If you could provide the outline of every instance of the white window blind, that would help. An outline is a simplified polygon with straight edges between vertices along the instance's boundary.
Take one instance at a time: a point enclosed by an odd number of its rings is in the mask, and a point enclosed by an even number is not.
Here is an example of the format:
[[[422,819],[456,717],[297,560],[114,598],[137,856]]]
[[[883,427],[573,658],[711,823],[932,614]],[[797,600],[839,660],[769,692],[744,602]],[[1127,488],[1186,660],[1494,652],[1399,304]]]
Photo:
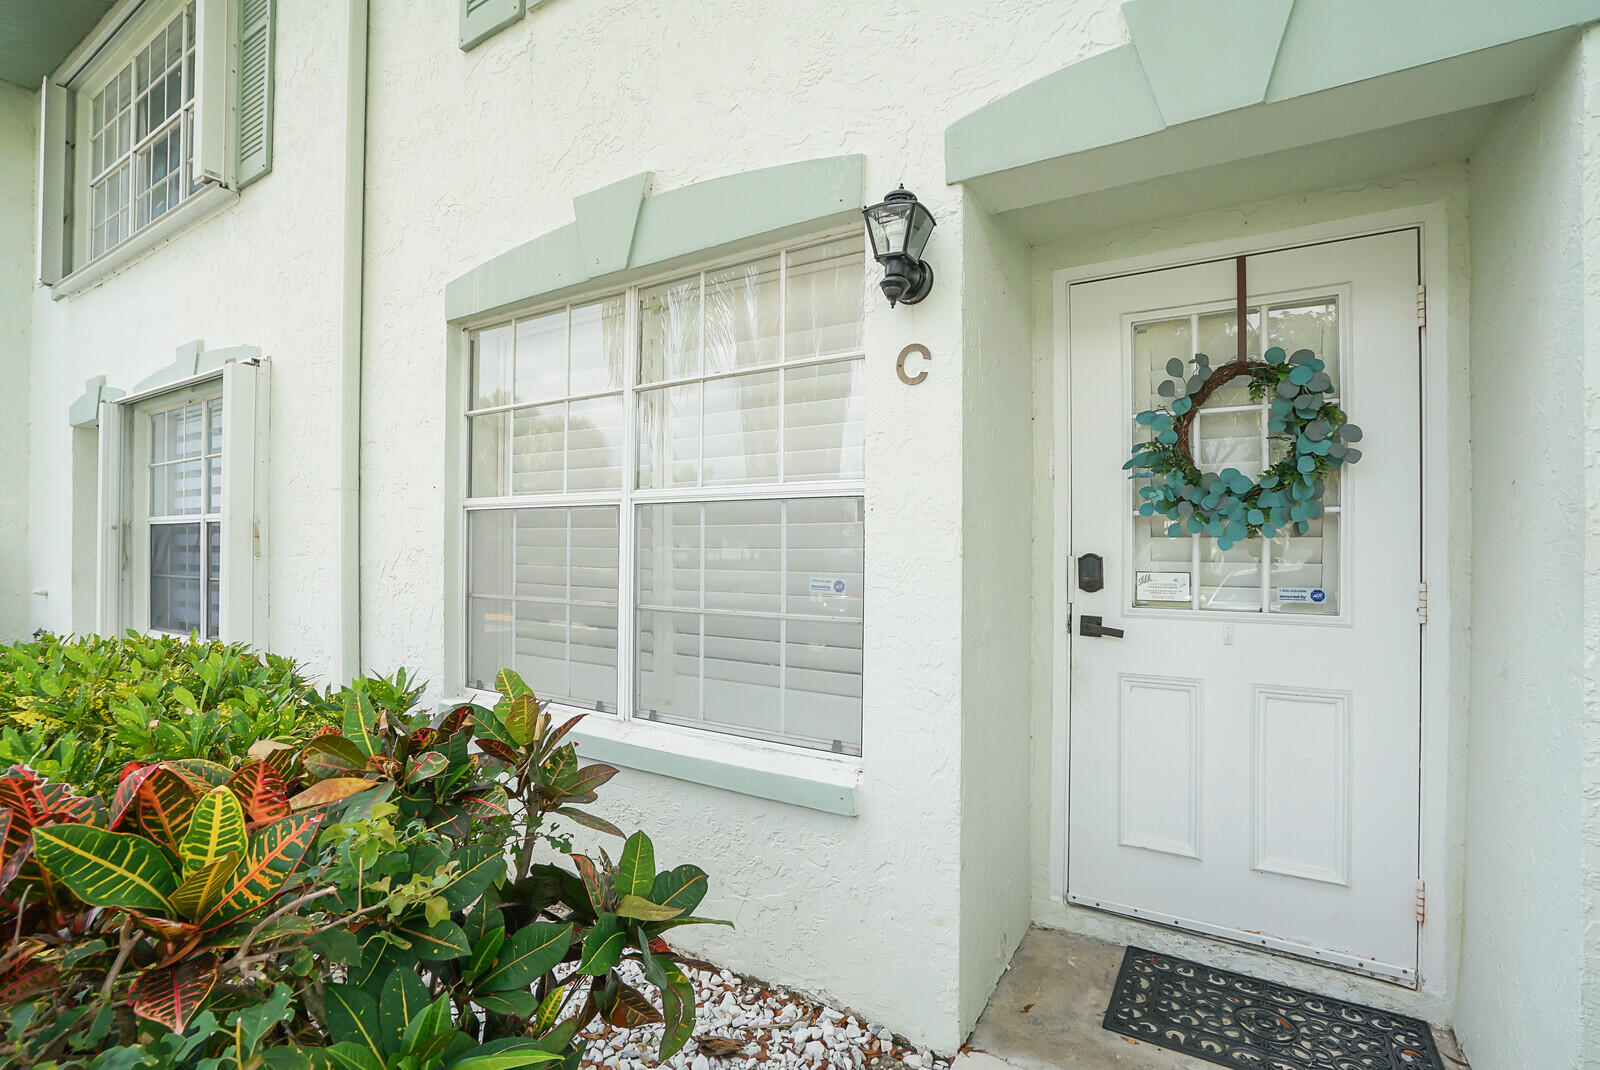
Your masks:
[[[589,708],[849,754],[861,752],[864,415],[861,338],[864,280],[861,240],[852,236],[784,250],[480,329],[473,338],[470,384],[466,596],[467,684],[488,689],[501,665],[516,668],[540,694]]]

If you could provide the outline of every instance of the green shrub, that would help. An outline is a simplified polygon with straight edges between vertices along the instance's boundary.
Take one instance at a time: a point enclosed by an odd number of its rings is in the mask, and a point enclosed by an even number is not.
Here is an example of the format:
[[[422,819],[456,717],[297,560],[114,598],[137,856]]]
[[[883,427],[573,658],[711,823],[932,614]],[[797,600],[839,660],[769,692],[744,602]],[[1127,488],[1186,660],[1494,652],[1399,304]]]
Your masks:
[[[707,874],[691,864],[658,870],[652,841],[641,831],[626,838],[617,857],[572,854],[572,868],[539,859],[539,845],[572,848],[552,817],[623,836],[586,808],[616,769],[581,762],[567,736],[581,716],[558,725],[516,673],[501,672],[496,705],[455,707],[435,723],[416,710],[420,689],[403,671],[316,693],[286,663],[236,648],[132,638],[65,643],[51,639],[2,651],[4,703],[18,747],[31,737],[61,772],[86,771],[85,783],[19,765],[0,773],[0,925],[10,938],[0,959],[0,1063],[68,1070],[513,1070],[546,1062],[576,1070],[584,1049],[576,1036],[596,1015],[618,1024],[663,1023],[662,1060],[681,1049],[695,1026],[694,991],[662,936],[678,926],[707,922],[693,913],[707,893]],[[175,735],[134,736],[123,712],[153,709],[166,702]],[[656,998],[628,985],[618,967],[638,963]],[[83,757],[95,745],[122,749],[102,763]],[[161,747],[104,771],[141,745]]]
[[[292,741],[336,720],[337,703],[326,701],[288,658],[258,654],[241,645],[129,633],[126,637],[62,639],[46,633],[37,640],[0,648],[0,767],[23,763],[50,779],[70,783],[90,793],[110,795],[127,761],[200,758],[226,764],[242,758],[253,741],[264,739]]]

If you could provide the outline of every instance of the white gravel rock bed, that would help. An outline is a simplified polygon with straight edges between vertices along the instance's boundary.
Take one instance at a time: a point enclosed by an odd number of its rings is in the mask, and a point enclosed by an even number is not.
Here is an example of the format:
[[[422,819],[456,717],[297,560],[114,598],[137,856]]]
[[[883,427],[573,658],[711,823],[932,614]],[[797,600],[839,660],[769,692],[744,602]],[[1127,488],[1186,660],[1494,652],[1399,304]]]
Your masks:
[[[914,1070],[949,1070],[950,1061],[895,1037],[887,1028],[839,1010],[744,980],[723,969],[687,968],[685,973],[696,989],[696,1020],[694,1034],[683,1050],[661,1065],[654,1062],[663,1027],[657,1023],[625,1030],[597,1020],[582,1034],[589,1041],[582,1066],[614,1070],[643,1070],[660,1065],[681,1070],[748,1070],[777,1067],[816,1070],[864,1070],[882,1061],[879,1070],[889,1070],[898,1062]],[[619,969],[627,983],[655,995],[635,963],[626,963]]]

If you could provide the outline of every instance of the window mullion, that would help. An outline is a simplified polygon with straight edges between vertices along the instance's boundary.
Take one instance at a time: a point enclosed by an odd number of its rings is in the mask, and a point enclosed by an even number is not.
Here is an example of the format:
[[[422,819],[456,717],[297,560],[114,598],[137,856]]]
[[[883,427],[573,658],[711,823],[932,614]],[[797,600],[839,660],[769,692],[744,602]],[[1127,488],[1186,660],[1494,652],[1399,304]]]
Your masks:
[[[779,370],[777,374],[778,382],[777,409],[778,428],[777,447],[777,481],[781,484],[786,480],[786,393],[787,371]],[[789,253],[785,251],[779,255],[779,292],[778,297],[779,311],[777,328],[778,334],[778,362],[781,369],[786,360],[787,314],[786,302]],[[782,708],[782,683],[780,677],[780,712]]]
[[[637,526],[633,501],[633,493],[638,471],[638,430],[640,335],[638,287],[625,290],[624,322],[623,457],[620,485],[620,502],[617,513],[619,557],[617,604],[618,620],[616,652],[618,687],[617,717],[622,720],[631,720],[634,713],[636,682],[635,664],[637,648]]]

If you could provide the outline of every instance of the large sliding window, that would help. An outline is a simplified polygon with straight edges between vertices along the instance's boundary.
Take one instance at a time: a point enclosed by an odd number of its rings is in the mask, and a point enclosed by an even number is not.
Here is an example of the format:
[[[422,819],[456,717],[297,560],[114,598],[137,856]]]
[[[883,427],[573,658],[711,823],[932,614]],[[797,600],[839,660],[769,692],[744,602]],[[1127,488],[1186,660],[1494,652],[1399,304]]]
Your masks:
[[[499,667],[512,666],[544,697],[580,707],[849,754],[860,754],[862,669],[864,414],[862,371],[863,252],[858,235],[785,249],[482,328],[474,333],[469,390],[466,603],[468,685],[488,689]]]

